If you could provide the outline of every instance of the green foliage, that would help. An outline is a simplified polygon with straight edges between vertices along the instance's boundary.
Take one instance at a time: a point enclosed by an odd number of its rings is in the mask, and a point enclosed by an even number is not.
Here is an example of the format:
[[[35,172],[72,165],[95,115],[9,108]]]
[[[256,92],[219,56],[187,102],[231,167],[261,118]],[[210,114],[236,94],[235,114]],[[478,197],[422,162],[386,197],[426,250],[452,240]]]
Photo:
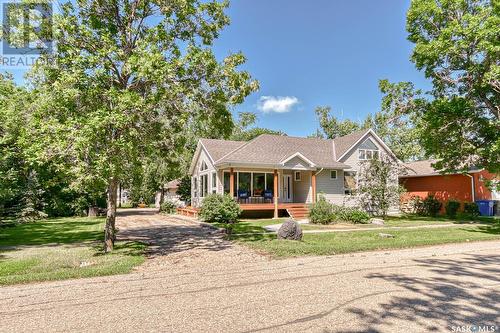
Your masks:
[[[478,205],[474,202],[465,202],[464,205],[464,214],[465,214],[471,217],[476,217],[480,215],[479,209]]]
[[[494,121],[482,111],[478,111],[472,101],[463,97],[438,98],[427,105],[426,111],[422,114],[421,137],[421,143],[428,152],[438,157],[435,167],[439,170],[467,170],[472,166],[482,166],[493,172],[500,172],[500,120]]]
[[[10,220],[14,219],[18,222],[29,222],[45,216],[53,217],[74,215],[87,208],[89,204],[98,200],[104,196],[105,190],[96,185],[91,191],[86,187],[72,187],[72,176],[67,162],[63,159],[56,156],[39,156],[34,148],[38,143],[39,138],[35,134],[33,123],[32,104],[37,96],[35,92],[16,86],[10,77],[0,75],[0,216],[0,220]]]
[[[176,208],[177,208],[176,204],[171,201],[167,201],[169,200],[165,201],[160,205],[160,212],[168,214],[172,214],[176,212]]]
[[[446,202],[445,207],[446,215],[450,218],[455,218],[457,215],[458,211],[460,208],[461,204],[460,202],[456,200],[451,199]]]
[[[232,129],[231,106],[244,102],[244,98],[258,88],[258,82],[252,79],[249,73],[238,68],[247,61],[242,53],[234,53],[219,61],[211,48],[220,31],[230,22],[225,12],[228,2],[191,0],[168,2],[160,1],[96,2],[84,0],[77,3],[67,2],[62,5],[59,13],[53,17],[52,39],[57,46],[51,54],[43,54],[29,77],[37,95],[36,103],[31,104],[33,111],[32,135],[38,138],[31,147],[39,160],[57,157],[69,162],[73,188],[86,188],[90,185],[103,183],[110,194],[115,192],[119,181],[127,181],[137,168],[163,156],[181,155],[186,143],[187,129],[194,125],[221,136],[230,136]],[[111,250],[114,230],[115,200],[108,200],[110,213],[106,226],[107,250]]]
[[[356,224],[367,223],[369,222],[370,218],[370,216],[366,211],[355,208],[350,207],[347,207],[340,209],[337,213],[340,218],[341,221],[344,221]]]
[[[331,223],[335,220],[333,212],[333,206],[322,196],[320,196],[317,202],[310,207],[309,216],[310,222],[316,224],[327,224]]]
[[[375,215],[380,215],[385,217],[390,207],[399,205],[400,196],[405,190],[398,182],[398,178],[401,168],[398,162],[393,157],[382,154],[378,159],[374,159],[364,162],[360,170],[358,179],[359,183],[357,191],[358,195],[358,200],[361,207]]]
[[[329,139],[333,139],[338,137],[347,135],[364,128],[362,125],[349,119],[339,120],[333,113],[330,106],[321,106],[314,109],[318,119],[321,130],[317,135],[323,137],[323,136]]]
[[[220,223],[224,225],[228,233],[231,233],[232,225],[237,222],[240,215],[242,211],[238,203],[232,198],[228,195],[211,194],[204,198],[199,212],[199,215],[204,221],[214,223]]]
[[[185,175],[187,176],[182,177],[179,184],[177,191],[177,193],[182,201],[190,203],[191,199],[191,178],[189,175]]]
[[[418,128],[422,142],[427,154],[438,158],[437,168],[448,171],[465,170],[472,166],[483,167],[493,173],[500,171],[500,66],[498,60],[498,37],[500,33],[500,17],[498,13],[498,1],[480,0],[467,1],[459,0],[436,1],[420,0],[413,0],[407,14],[408,39],[415,44],[411,59],[419,70],[423,70],[426,77],[432,80],[433,87],[430,93],[433,99],[422,96],[411,96],[408,100],[420,100],[420,107],[413,109],[409,107],[407,112],[412,112],[423,119]]]
[[[349,119],[340,120],[332,111],[330,107],[317,107],[315,111],[319,122],[320,128],[314,136],[332,139],[353,133],[357,131],[372,128],[390,148],[399,159],[405,161],[423,158],[423,152],[418,142],[418,133],[415,127],[417,121],[416,117],[410,116],[400,113],[399,109],[394,107],[398,101],[408,94],[408,90],[414,88],[408,83],[392,84],[385,80],[381,80],[379,84],[380,89],[385,95],[382,101],[381,111],[369,115],[361,122],[355,122]]]
[[[329,202],[322,196],[320,196],[317,202],[311,206],[309,216],[310,222],[314,224],[328,224],[342,222],[355,223],[366,223],[370,220],[370,215],[365,211],[356,208],[350,207],[345,207],[336,205]]]
[[[442,204],[437,200],[433,194],[429,194],[423,201],[420,197],[414,197],[412,203],[414,212],[419,215],[428,216],[433,216],[433,217],[437,216],[441,208]]]

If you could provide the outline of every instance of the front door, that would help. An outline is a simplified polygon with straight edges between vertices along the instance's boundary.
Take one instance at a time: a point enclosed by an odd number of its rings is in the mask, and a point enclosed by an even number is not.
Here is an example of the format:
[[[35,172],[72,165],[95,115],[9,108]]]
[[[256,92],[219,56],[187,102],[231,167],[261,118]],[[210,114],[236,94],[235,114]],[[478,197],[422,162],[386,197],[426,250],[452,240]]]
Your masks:
[[[292,180],[291,175],[283,175],[283,181],[282,194],[283,202],[291,202],[293,201],[292,184]]]

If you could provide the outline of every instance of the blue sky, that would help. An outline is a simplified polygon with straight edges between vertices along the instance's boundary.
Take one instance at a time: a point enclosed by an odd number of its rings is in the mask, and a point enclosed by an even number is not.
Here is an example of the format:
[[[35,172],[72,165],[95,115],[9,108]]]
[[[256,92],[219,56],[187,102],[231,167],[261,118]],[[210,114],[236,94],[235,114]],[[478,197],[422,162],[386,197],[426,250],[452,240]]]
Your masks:
[[[249,58],[244,68],[260,81],[261,89],[248,97],[245,103],[236,107],[234,112],[243,111],[258,112],[259,126],[282,130],[291,135],[306,136],[314,132],[318,126],[314,111],[316,106],[329,104],[338,115],[355,120],[363,119],[369,113],[379,111],[381,96],[378,87],[378,80],[386,78],[392,81],[412,81],[421,89],[429,86],[422,73],[417,71],[409,59],[413,45],[406,40],[405,19],[409,1],[390,0],[233,0],[227,12],[233,22],[222,33],[215,46],[217,56],[222,57],[230,52],[241,51]]]

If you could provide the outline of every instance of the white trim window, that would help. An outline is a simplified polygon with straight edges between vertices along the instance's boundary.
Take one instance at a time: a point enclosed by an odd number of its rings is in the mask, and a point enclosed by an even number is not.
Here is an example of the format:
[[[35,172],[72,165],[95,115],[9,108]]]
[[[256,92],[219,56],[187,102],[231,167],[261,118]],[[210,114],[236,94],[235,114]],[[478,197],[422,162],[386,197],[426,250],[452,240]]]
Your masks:
[[[205,161],[202,161],[200,167],[200,171],[203,171],[208,169],[208,167]]]
[[[330,179],[335,180],[333,179],[337,179],[338,175],[337,174],[337,170],[331,170],[330,173]]]
[[[193,195],[196,199],[198,192],[198,186],[197,177],[193,177]]]
[[[217,177],[216,172],[212,172],[211,177],[211,186],[212,192],[214,195],[217,191]]]
[[[301,172],[299,171],[295,171],[294,174],[294,180],[297,181],[301,181]]]
[[[366,149],[359,149],[359,154],[358,152],[359,160],[365,160],[378,159],[379,157],[379,152],[378,150]]]
[[[206,196],[208,193],[208,174],[202,174],[204,175],[200,175],[200,197],[206,197]]]

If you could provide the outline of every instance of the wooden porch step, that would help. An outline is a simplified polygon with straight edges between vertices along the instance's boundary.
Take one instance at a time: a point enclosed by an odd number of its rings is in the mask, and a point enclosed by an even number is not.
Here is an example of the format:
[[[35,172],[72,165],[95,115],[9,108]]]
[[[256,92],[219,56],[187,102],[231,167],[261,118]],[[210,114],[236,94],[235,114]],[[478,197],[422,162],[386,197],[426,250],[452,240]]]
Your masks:
[[[292,219],[296,219],[296,220],[300,219],[304,219],[308,217],[309,215],[309,209],[308,205],[302,204],[295,204],[293,205],[289,205],[286,210]]]

